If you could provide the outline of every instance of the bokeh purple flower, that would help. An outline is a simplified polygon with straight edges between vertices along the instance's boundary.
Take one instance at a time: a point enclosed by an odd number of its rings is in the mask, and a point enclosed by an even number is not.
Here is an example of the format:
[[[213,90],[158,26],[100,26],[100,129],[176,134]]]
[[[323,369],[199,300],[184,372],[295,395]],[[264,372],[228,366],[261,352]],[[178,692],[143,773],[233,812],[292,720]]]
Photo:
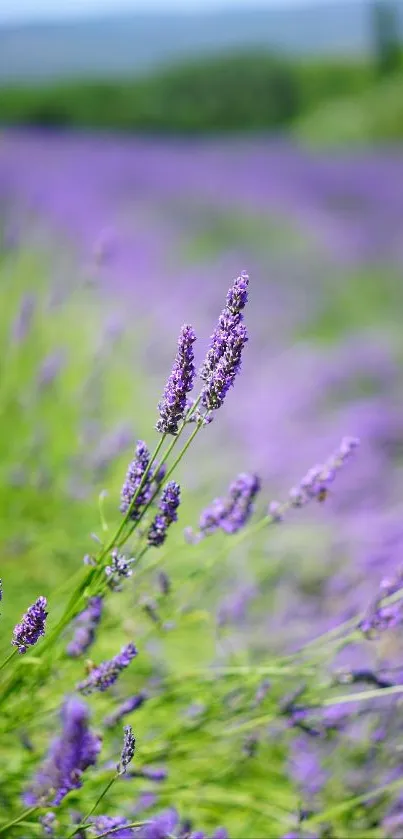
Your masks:
[[[77,688],[82,694],[86,695],[96,691],[104,692],[115,683],[122,671],[127,668],[133,659],[138,654],[134,644],[130,643],[122,648],[121,652],[109,661],[104,661],[98,666],[93,668],[87,678],[79,683]]]
[[[160,813],[152,819],[151,823],[145,827],[143,833],[144,839],[165,839],[173,832],[179,821],[178,815],[175,809],[171,808]]]
[[[35,311],[36,303],[36,298],[32,293],[27,293],[21,298],[19,310],[13,323],[11,329],[11,340],[15,343],[22,343],[25,339],[29,331]]]
[[[144,690],[143,692],[130,697],[118,706],[119,707],[104,719],[104,723],[106,727],[112,727],[118,723],[123,717],[141,707],[149,696]]]
[[[66,649],[67,654],[72,657],[78,657],[84,653],[90,647],[94,640],[96,630],[102,616],[103,600],[102,596],[94,596],[89,599],[85,610],[78,615],[75,621],[75,631],[72,639]]]
[[[199,539],[211,534],[220,529],[229,534],[237,533],[249,520],[253,511],[253,503],[260,489],[260,480],[256,474],[240,473],[230,485],[227,496],[216,499],[201,514],[199,522],[199,530],[195,535],[189,527],[186,533],[187,541],[199,541]]]
[[[62,732],[51,744],[48,755],[34,778],[32,783],[24,795],[24,801],[29,806],[34,806],[45,800],[52,806],[57,806],[72,789],[79,789],[82,785],[82,774],[89,767],[95,765],[101,746],[101,739],[89,729],[90,712],[86,704],[79,698],[73,696],[66,700],[61,712]]]
[[[126,818],[119,816],[107,816],[105,815],[97,817],[93,822],[96,830],[96,836],[101,836],[110,837],[110,839],[135,839],[136,834],[134,830],[127,826],[131,823]]]

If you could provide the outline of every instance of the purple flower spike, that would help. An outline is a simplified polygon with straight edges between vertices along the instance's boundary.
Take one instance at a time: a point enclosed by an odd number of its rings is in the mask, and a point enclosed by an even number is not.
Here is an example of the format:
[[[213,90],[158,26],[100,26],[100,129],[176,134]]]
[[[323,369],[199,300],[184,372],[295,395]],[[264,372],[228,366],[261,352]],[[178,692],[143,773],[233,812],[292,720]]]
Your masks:
[[[139,517],[142,508],[147,502],[151,495],[151,475],[148,475],[134,503],[133,502],[134,497],[140,486],[149,463],[150,459],[150,454],[147,445],[142,441],[138,441],[135,453],[135,457],[128,468],[125,481],[122,488],[120,509],[122,513],[126,514],[130,508],[130,519],[136,521]]]
[[[96,629],[101,619],[103,604],[103,599],[99,595],[89,598],[86,609],[78,615],[75,622],[76,628],[72,641],[68,644],[66,652],[70,657],[78,657],[86,651],[94,641]]]
[[[21,301],[19,311],[12,326],[11,333],[11,338],[14,343],[22,343],[27,335],[29,331],[35,311],[36,303],[36,299],[34,295],[30,294],[26,294]]]
[[[228,833],[226,829],[222,827],[218,827],[212,836],[211,839],[228,839]]]
[[[381,583],[379,591],[372,603],[369,606],[364,617],[359,624],[359,628],[365,634],[368,639],[378,639],[383,632],[401,626],[403,622],[403,602],[402,600],[389,604],[383,604],[383,599],[389,597],[400,589],[403,585],[403,567],[396,574],[393,579],[384,579]]]
[[[181,330],[178,341],[178,349],[172,371],[166,385],[163,398],[159,404],[159,418],[155,428],[160,432],[175,435],[178,430],[179,423],[183,420],[187,409],[187,397],[193,388],[195,372],[193,345],[197,338],[191,325],[184,325]]]
[[[161,782],[167,779],[167,770],[161,767],[143,767],[139,772],[140,776],[148,780],[156,782]]]
[[[94,668],[90,673],[87,679],[78,684],[77,689],[85,695],[90,694],[95,691],[103,692],[115,683],[121,672],[129,665],[133,658],[137,655],[137,651],[134,645],[131,643],[122,648],[120,653],[109,661],[102,662],[99,666]]]
[[[150,527],[148,534],[148,545],[156,547],[162,545],[166,538],[167,532],[169,525],[177,520],[177,512],[180,502],[180,486],[174,481],[170,481],[163,489],[160,497],[159,506],[160,513],[156,515]]]
[[[241,368],[241,358],[244,347],[248,340],[248,335],[245,325],[240,321],[230,330],[225,339],[225,345],[220,359],[212,371],[203,389],[201,401],[203,405],[208,411],[215,410],[221,407],[230,388],[234,383],[235,379]]]
[[[233,534],[237,532],[246,525],[253,511],[253,502],[261,486],[260,480],[257,475],[242,473],[237,478],[231,485],[229,493],[232,503],[228,512],[221,522],[221,527],[225,532]]]
[[[289,495],[291,507],[301,507],[306,505],[310,500],[315,499],[322,502],[325,499],[338,471],[345,463],[359,444],[359,440],[356,438],[344,437],[338,450],[322,465],[320,464],[312,467],[296,487],[292,488]]]
[[[50,747],[48,755],[34,779],[32,785],[24,796],[25,803],[29,806],[38,804],[41,799],[51,798],[50,805],[56,807],[71,790],[78,789],[82,786],[82,774],[88,767],[95,765],[101,746],[101,739],[89,730],[89,709],[83,701],[76,697],[72,697],[67,700],[62,709],[61,715],[62,723],[62,731],[59,737],[54,740]]]
[[[40,596],[33,605],[29,607],[27,611],[23,616],[21,622],[15,626],[13,633],[13,639],[12,644],[17,647],[20,654],[26,653],[28,646],[32,646],[36,644],[39,638],[45,634],[45,624],[48,613],[46,610],[47,604],[46,597]]]
[[[200,376],[204,381],[208,382],[225,352],[230,334],[235,330],[242,320],[242,316],[241,311],[247,303],[247,292],[249,281],[249,277],[244,271],[234,282],[227,294],[226,305],[221,313],[216,327],[211,339],[210,346],[204,362],[200,371]]]
[[[299,483],[290,490],[288,500],[281,504],[275,500],[269,504],[267,514],[271,522],[281,522],[285,513],[291,508],[300,508],[306,506],[312,499],[322,503],[327,497],[330,487],[339,471],[359,445],[359,438],[344,437],[337,451],[323,464],[316,465],[309,470]]]
[[[157,815],[149,825],[147,825],[144,831],[144,839],[166,839],[167,836],[172,833],[178,823],[178,813],[173,809],[168,809]]]
[[[114,591],[120,591],[122,588],[122,580],[131,576],[132,576],[132,566],[135,561],[135,557],[127,558],[124,554],[120,554],[117,548],[114,548],[111,553],[111,564],[105,567],[105,574],[107,578],[109,587]]]
[[[248,295],[249,277],[246,272],[242,272],[238,278],[234,280],[233,284],[228,291],[226,299],[226,308],[231,314],[236,315],[240,313],[242,309],[244,309],[248,300]]]
[[[215,499],[210,506],[202,512],[199,521],[199,533],[188,535],[194,543],[220,529],[229,534],[234,534],[246,525],[252,514],[254,500],[260,489],[260,480],[256,474],[240,473],[230,486],[227,497]]]
[[[134,756],[136,740],[132,732],[132,729],[130,725],[124,726],[124,737],[122,750],[120,762],[117,767],[118,774],[125,774],[127,767],[131,762]]]
[[[43,835],[52,839],[55,835],[55,823],[56,817],[54,813],[50,811],[45,814],[44,816],[40,817],[39,821],[41,824],[43,831]]]
[[[146,693],[142,692],[126,700],[109,716],[105,717],[104,721],[105,727],[112,727],[120,721],[125,716],[141,707],[148,697]]]
[[[93,823],[97,832],[95,836],[101,836],[110,837],[110,839],[134,839],[135,833],[132,828],[128,827],[129,823],[128,820],[123,817],[99,816]],[[106,831],[113,831],[111,833]]]

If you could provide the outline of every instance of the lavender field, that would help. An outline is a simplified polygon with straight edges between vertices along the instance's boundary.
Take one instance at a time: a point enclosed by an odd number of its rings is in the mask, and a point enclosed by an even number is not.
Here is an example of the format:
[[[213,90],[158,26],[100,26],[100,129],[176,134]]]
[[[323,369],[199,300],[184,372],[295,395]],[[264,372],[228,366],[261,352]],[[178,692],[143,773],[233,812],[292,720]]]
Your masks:
[[[183,140],[7,131],[0,136],[0,323],[2,370],[0,409],[2,633],[0,837],[107,837],[254,839],[403,836],[402,714],[403,380],[403,152],[399,149],[319,154],[269,138]]]

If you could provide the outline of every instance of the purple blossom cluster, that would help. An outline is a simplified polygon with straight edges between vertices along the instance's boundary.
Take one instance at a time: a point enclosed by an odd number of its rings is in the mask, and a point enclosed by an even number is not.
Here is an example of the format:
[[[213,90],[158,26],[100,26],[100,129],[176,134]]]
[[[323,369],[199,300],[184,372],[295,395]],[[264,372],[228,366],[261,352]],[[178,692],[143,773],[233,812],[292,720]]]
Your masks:
[[[144,508],[151,499],[163,480],[166,472],[166,466],[157,464],[149,471],[150,455],[149,450],[145,442],[141,440],[137,442],[134,459],[129,465],[121,493],[121,500],[120,509],[123,514],[129,514],[129,518],[134,522],[138,521]]]
[[[249,278],[246,273],[242,273],[234,282],[227,294],[227,301],[211,339],[210,347],[200,372],[200,376],[205,382],[201,396],[201,402],[208,412],[220,408],[241,367],[242,352],[248,340],[247,330],[243,322],[242,311],[248,299],[247,292]]]
[[[105,573],[109,588],[115,591],[120,591],[122,587],[122,581],[132,575],[133,571],[132,567],[135,561],[135,558],[127,558],[125,554],[120,553],[118,549],[114,548],[111,553],[111,564],[105,567]]]
[[[60,736],[55,739],[51,745],[47,757],[34,778],[32,783],[24,795],[24,801],[29,806],[39,805],[43,801],[57,807],[70,790],[79,789],[82,785],[82,774],[89,767],[95,765],[101,746],[101,739],[89,729],[90,712],[85,703],[73,695],[65,703],[61,711],[62,729]]]
[[[199,530],[195,535],[190,527],[186,529],[185,534],[188,541],[195,541],[212,534],[220,529],[229,534],[234,534],[244,527],[249,520],[253,512],[253,504],[261,486],[260,479],[256,474],[240,473],[230,485],[227,496],[215,499],[201,514],[199,522]]]
[[[97,627],[101,619],[103,607],[103,599],[100,595],[89,598],[86,609],[78,615],[75,621],[75,631],[72,639],[66,649],[67,654],[74,658],[78,657],[84,653],[90,647],[94,640]]]
[[[150,459],[150,453],[146,443],[142,441],[138,441],[135,452],[135,457],[129,465],[127,472],[125,481],[122,488],[120,509],[123,514],[129,513],[130,520],[137,521],[142,508],[146,504],[150,497],[151,475],[148,475],[144,481],[144,476],[148,467]]]
[[[181,329],[178,341],[178,349],[172,371],[166,385],[163,398],[159,404],[159,417],[156,427],[158,431],[162,433],[176,435],[181,421],[183,421],[186,412],[188,395],[193,388],[195,373],[193,345],[197,337],[191,325],[184,325]]]
[[[351,437],[344,437],[337,451],[323,464],[319,464],[311,468],[297,485],[290,490],[288,500],[282,504],[276,501],[269,502],[268,515],[273,521],[281,521],[284,512],[290,507],[299,508],[306,506],[310,501],[315,500],[321,502],[325,501],[336,475],[359,445],[359,439]]]
[[[242,312],[248,300],[248,292],[249,278],[246,273],[242,273],[239,277],[234,280],[233,284],[227,292],[226,304],[220,315],[214,332],[211,338],[210,346],[200,372],[200,376],[202,380],[207,381],[210,379],[217,365],[224,355],[228,338],[232,331],[242,320]]]
[[[122,720],[125,716],[141,707],[148,698],[148,694],[144,691],[126,699],[123,703],[122,703],[109,715],[104,720],[105,727],[112,727]]]
[[[98,817],[93,821],[96,831],[96,836],[101,836],[110,837],[110,839],[134,839],[136,835],[135,830],[127,826],[131,823],[125,818],[120,816],[107,816],[103,815]]]
[[[132,732],[132,729],[130,725],[124,726],[124,737],[123,744],[120,761],[117,767],[118,774],[124,774],[126,771],[134,756],[136,744],[135,738]]]
[[[92,669],[87,679],[80,682],[76,688],[84,695],[90,694],[96,691],[104,692],[115,683],[122,671],[127,668],[133,659],[138,654],[134,644],[130,643],[122,648],[121,652],[109,661],[104,661],[98,666]]]
[[[158,547],[162,545],[166,538],[168,529],[171,523],[177,521],[177,512],[180,502],[180,486],[174,481],[170,481],[162,490],[158,506],[160,511],[155,517],[150,526],[147,537],[148,545]]]
[[[379,638],[382,633],[390,629],[394,629],[402,625],[403,617],[403,597],[399,600],[393,603],[384,603],[385,599],[390,597],[398,591],[403,588],[403,566],[395,575],[392,579],[384,578],[381,582],[379,590],[375,598],[369,606],[363,618],[360,622],[359,627],[368,638]]]
[[[32,606],[31,605],[23,616],[20,623],[15,626],[13,633],[13,637],[12,644],[17,647],[18,652],[22,654],[26,653],[29,646],[35,645],[41,636],[44,636],[46,619],[48,614],[47,609],[47,599],[41,595]]]

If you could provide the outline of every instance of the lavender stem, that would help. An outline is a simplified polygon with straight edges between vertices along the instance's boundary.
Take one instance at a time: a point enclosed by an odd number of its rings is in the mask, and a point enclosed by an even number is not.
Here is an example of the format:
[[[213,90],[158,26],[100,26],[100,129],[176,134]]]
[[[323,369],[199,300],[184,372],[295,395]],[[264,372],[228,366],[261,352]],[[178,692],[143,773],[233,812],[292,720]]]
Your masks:
[[[73,832],[68,835],[67,839],[72,839],[78,831],[83,827],[88,827],[88,820],[93,814],[104,797],[110,789],[119,776],[117,772],[109,781],[98,798],[81,823],[74,828]],[[109,835],[110,831],[105,834],[105,835]]]

